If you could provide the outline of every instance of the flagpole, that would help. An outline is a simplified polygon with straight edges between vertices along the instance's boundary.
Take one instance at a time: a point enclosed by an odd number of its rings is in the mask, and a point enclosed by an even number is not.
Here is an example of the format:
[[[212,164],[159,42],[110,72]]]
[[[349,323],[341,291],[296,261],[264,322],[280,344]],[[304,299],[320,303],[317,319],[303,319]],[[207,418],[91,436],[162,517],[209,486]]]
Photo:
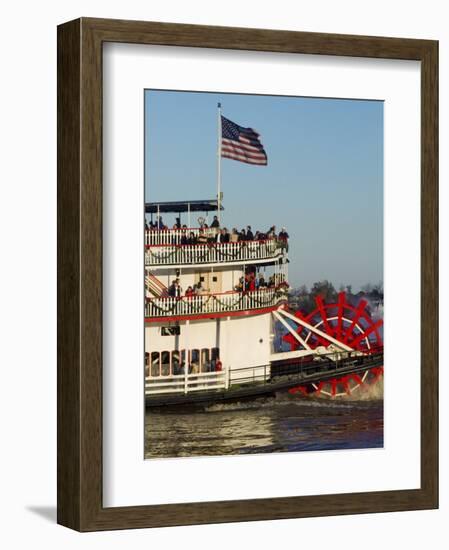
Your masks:
[[[221,111],[221,103],[217,103],[218,108],[217,113],[217,129],[218,133],[217,146],[217,200],[218,216],[218,220],[221,227],[221,160],[222,138],[222,134]]]

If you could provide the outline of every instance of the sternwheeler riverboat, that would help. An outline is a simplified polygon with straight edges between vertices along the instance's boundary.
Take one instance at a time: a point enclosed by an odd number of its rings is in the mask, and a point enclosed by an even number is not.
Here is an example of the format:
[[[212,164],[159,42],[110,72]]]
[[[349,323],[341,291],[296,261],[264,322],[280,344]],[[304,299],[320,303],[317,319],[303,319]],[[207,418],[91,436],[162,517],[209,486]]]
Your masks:
[[[254,398],[285,391],[297,397],[316,395],[335,398],[362,391],[379,380],[383,373],[382,320],[372,320],[365,299],[351,304],[343,291],[339,294],[336,303],[326,304],[320,297],[316,297],[316,308],[311,312],[292,311],[288,305],[288,239],[272,231],[255,240],[230,242],[227,237],[221,238],[220,228],[205,226],[208,217],[224,209],[220,200],[150,203],[145,204],[146,214],[157,220],[145,229],[145,401],[147,407],[213,403]],[[177,215],[177,228],[165,229],[161,222],[163,215]],[[289,351],[276,350],[275,341],[279,330]],[[197,226],[190,221],[200,214],[207,217],[199,217]]]

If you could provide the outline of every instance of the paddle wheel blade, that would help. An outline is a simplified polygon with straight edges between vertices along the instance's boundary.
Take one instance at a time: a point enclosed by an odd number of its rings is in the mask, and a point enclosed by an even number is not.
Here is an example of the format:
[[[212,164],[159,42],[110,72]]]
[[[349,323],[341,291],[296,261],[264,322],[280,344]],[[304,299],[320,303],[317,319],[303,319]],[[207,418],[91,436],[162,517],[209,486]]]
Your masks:
[[[336,303],[325,303],[320,295],[315,298],[315,308],[308,314],[301,311],[292,312],[295,317],[318,329],[322,334],[317,334],[298,323],[296,331],[312,350],[320,346],[329,347],[332,342],[326,338],[326,335],[354,350],[369,353],[383,349],[382,333],[383,323],[381,319],[374,321],[370,314],[367,300],[361,299],[356,306],[351,304],[348,300],[345,292],[340,292]],[[283,340],[290,345],[292,351],[299,349],[298,340],[290,333],[283,336]]]
[[[326,356],[331,358],[336,349],[340,351],[339,346],[350,353],[355,352],[354,357],[377,355],[383,353],[383,319],[373,319],[370,313],[368,301],[361,299],[356,303],[351,303],[344,292],[340,292],[336,302],[325,303],[321,296],[315,297],[315,307],[309,314],[302,311],[291,312],[290,319],[294,318],[298,320],[295,330],[300,338],[295,338],[291,332],[283,336],[283,341],[289,344],[292,351],[301,350],[301,340],[315,356]],[[356,393],[362,393],[378,382],[383,376],[383,367],[376,366],[360,371],[345,374],[344,376],[316,381],[299,385],[289,390],[290,394],[310,395],[334,398],[350,396]]]

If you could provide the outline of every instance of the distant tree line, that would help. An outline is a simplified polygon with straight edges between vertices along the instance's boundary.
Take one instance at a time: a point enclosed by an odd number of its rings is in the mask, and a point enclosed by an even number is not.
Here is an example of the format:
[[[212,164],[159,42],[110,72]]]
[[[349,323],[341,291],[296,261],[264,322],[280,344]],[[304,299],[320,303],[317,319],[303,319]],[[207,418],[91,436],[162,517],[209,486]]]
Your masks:
[[[351,303],[356,304],[363,298],[367,299],[370,304],[377,305],[382,304],[384,295],[383,287],[383,283],[374,284],[368,283],[362,286],[359,292],[353,294],[352,285],[340,285],[338,292],[331,282],[327,280],[314,282],[310,289],[304,284],[297,288],[292,288],[289,293],[289,305],[295,309],[300,309],[306,313],[312,311],[316,306],[315,298],[320,295],[325,303],[334,303],[337,301],[338,293],[342,291],[346,292],[347,300]]]

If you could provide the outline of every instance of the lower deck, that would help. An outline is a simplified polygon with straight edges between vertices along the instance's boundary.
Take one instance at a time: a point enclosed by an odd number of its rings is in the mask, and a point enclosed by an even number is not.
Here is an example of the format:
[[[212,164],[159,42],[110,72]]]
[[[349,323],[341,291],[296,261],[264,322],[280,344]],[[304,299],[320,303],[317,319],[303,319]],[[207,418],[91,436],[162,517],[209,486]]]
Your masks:
[[[265,314],[251,315],[241,318],[232,317],[197,320],[182,320],[174,323],[164,322],[150,323],[145,326],[145,342],[146,376],[155,384],[162,384],[167,382],[188,379],[190,375],[201,376],[205,380],[223,378],[226,373],[227,378],[222,383],[228,385],[231,371],[235,380],[243,368],[258,369],[265,365],[269,367],[272,353],[273,325],[271,312]]]
[[[370,356],[347,357],[341,361],[325,360],[318,360],[301,361],[294,363],[279,363],[274,367],[267,365],[243,369],[239,371],[222,371],[211,373],[187,374],[177,377],[147,378],[145,388],[146,395],[145,399],[146,407],[154,407],[197,404],[203,404],[254,398],[289,390],[298,386],[321,384],[329,380],[342,379],[349,375],[366,375],[373,369],[383,368],[383,353]]]

